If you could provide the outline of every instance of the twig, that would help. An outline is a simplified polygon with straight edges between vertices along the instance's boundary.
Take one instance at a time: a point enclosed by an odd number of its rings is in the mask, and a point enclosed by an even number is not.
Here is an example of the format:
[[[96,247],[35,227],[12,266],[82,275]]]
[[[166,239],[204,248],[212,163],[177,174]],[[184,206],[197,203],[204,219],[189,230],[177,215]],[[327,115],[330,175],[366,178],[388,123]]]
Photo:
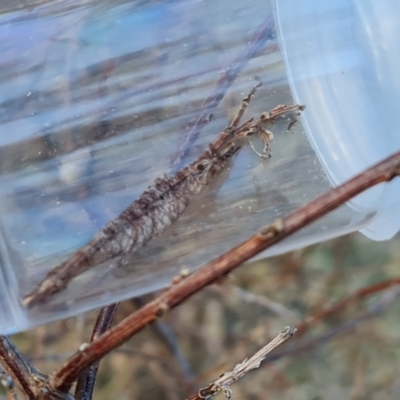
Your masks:
[[[223,374],[216,380],[207,386],[199,390],[198,393],[188,398],[187,400],[195,400],[210,399],[219,392],[224,391],[226,400],[232,398],[232,390],[230,386],[250,371],[258,368],[268,354],[277,347],[296,333],[296,328],[291,327],[287,327],[282,331],[269,343],[261,349],[249,359],[246,359],[242,362],[236,365],[232,371]]]
[[[46,377],[37,370],[20,354],[18,350],[12,342],[7,336],[0,335],[0,363],[5,372],[25,395],[30,399],[36,399],[42,383],[45,382]],[[65,395],[64,398],[68,398]]]
[[[369,307],[367,311],[356,317],[318,336],[306,339],[301,341],[292,346],[289,346],[282,351],[266,357],[265,362],[273,362],[284,357],[291,356],[307,351],[327,342],[340,335],[346,334],[354,330],[363,322],[376,317],[380,315],[397,300],[400,298],[400,288],[393,288],[395,289],[382,295],[374,304]]]
[[[189,129],[184,135],[184,142],[176,153],[172,158],[171,167],[172,170],[178,170],[182,168],[184,158],[186,157],[193,144],[197,139],[201,129],[207,122],[210,114],[214,108],[218,105],[223,98],[226,92],[249,60],[253,58],[265,43],[272,35],[274,31],[274,20],[271,13],[254,32],[244,52],[239,56],[221,73],[219,78],[216,83],[214,90],[205,101],[199,113],[189,124]]]
[[[305,319],[302,323],[297,326],[298,335],[303,335],[310,326],[318,321],[326,318],[345,309],[348,305],[356,301],[377,293],[379,292],[400,284],[400,277],[396,277],[379,283],[368,286],[358,290],[347,297],[329,307],[327,307]]]
[[[161,316],[170,309],[177,306],[205,287],[219,280],[241,264],[262,251],[285,238],[338,207],[365,190],[379,183],[391,180],[400,174],[400,151],[399,151],[341,185],[333,189],[304,206],[296,210],[284,218],[278,220],[241,244],[207,264],[177,284],[173,285],[162,293],[155,299],[108,331],[97,340],[89,344],[87,348],[79,350],[58,370],[49,377],[49,385],[66,391],[83,370],[122,344],[134,334]]]
[[[90,366],[87,370],[82,373],[77,382],[75,390],[75,400],[90,400],[92,397],[95,382],[99,365],[99,361]],[[120,303],[116,303],[111,305],[101,308],[92,332],[91,338],[90,340],[91,342],[95,340],[110,328],[115,315],[117,309]]]
[[[0,362],[6,374],[18,385],[22,392],[30,398],[33,398],[35,391],[35,387],[31,373],[32,373],[33,368],[23,356],[18,351],[14,344],[9,339],[7,336],[0,336]]]

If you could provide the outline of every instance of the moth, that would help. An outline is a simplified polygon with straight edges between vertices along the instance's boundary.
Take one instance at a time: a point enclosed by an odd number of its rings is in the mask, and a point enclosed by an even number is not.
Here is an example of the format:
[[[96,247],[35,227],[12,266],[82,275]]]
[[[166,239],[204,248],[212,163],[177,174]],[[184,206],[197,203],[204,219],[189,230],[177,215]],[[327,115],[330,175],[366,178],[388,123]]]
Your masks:
[[[27,308],[46,302],[55,294],[63,290],[76,277],[89,269],[118,257],[120,265],[126,264],[128,256],[136,250],[164,232],[170,225],[177,221],[194,197],[206,188],[211,181],[224,170],[228,163],[243,145],[247,138],[253,135],[257,135],[264,141],[264,148],[262,153],[256,153],[263,157],[270,157],[270,142],[273,137],[272,133],[265,128],[270,125],[280,116],[289,112],[299,112],[305,109],[305,105],[296,105],[290,106],[280,105],[268,112],[264,112],[257,118],[252,118],[240,125],[240,121],[251,100],[261,83],[260,81],[242,101],[240,108],[231,123],[208,148],[191,163],[175,173],[166,173],[157,178],[142,194],[117,217],[106,224],[94,237],[90,242],[76,252],[68,259],[49,271],[45,277],[34,290],[23,299],[22,304]]]

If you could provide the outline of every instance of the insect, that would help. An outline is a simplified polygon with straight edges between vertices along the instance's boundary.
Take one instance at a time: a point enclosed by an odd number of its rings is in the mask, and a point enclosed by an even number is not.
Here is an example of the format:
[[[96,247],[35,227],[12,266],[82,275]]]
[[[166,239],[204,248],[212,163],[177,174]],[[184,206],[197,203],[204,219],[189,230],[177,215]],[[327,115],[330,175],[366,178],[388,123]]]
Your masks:
[[[27,308],[47,301],[55,294],[66,288],[70,281],[87,270],[110,260],[118,259],[118,264],[123,265],[127,263],[126,257],[162,233],[182,215],[194,196],[198,194],[222,171],[244,143],[245,139],[253,135],[258,135],[264,142],[263,154],[256,152],[262,157],[270,157],[270,142],[274,135],[264,128],[272,124],[278,117],[288,112],[304,110],[305,106],[301,105],[286,106],[281,104],[268,112],[262,113],[259,118],[252,118],[239,125],[241,119],[257,89],[262,85],[260,81],[242,101],[240,108],[231,123],[207,149],[193,162],[174,174],[166,173],[157,178],[142,194],[116,218],[106,224],[104,228],[98,232],[90,242],[75,253],[68,259],[48,272],[46,276],[33,291],[23,299],[22,304]]]

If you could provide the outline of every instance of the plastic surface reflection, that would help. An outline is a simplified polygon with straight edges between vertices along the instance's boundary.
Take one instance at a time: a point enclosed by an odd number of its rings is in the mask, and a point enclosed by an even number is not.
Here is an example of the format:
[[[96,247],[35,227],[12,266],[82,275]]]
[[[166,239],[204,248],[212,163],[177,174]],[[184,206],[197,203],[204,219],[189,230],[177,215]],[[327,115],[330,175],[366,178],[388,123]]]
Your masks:
[[[227,250],[279,216],[287,213],[328,189],[329,185],[298,123],[288,133],[286,120],[273,126],[272,158],[263,161],[247,146],[239,152],[231,168],[191,204],[179,221],[138,253],[132,265],[122,270],[109,270],[105,264],[75,279],[67,290],[43,307],[26,312],[19,308],[19,302],[49,270],[90,240],[96,232],[128,206],[161,173],[167,171],[185,140],[186,129],[214,88],[220,73],[245,51],[256,29],[273,12],[268,2],[255,0],[248,3],[217,0],[213,2],[185,1],[109,2],[79,1],[49,2],[16,11],[4,10],[0,17],[0,51],[2,55],[0,73],[0,167],[2,287],[3,297],[0,301],[5,320],[15,320],[18,326],[2,327],[3,331],[17,329],[67,316],[124,298],[142,294],[163,287],[183,268],[195,268]],[[243,120],[281,104],[293,104],[273,32],[252,59],[244,63],[244,68],[213,113],[214,119],[204,127],[182,163],[186,164],[195,158],[228,124],[244,96],[254,85],[254,74],[265,82]],[[335,236],[351,218],[343,213],[335,217],[327,233],[323,221],[315,233],[282,245],[269,253],[277,253],[322,239],[324,235]],[[362,217],[356,221],[352,215],[351,227],[364,223]]]

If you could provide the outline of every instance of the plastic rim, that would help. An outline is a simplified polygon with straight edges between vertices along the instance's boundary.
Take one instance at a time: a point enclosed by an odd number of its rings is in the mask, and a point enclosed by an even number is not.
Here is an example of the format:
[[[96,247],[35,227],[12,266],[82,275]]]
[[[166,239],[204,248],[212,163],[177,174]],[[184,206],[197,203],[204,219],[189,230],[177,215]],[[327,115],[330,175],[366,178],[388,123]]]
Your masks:
[[[289,81],[295,101],[306,104],[307,108],[302,118],[308,136],[329,178],[335,186],[357,174],[400,148],[400,137],[397,133],[397,118],[395,105],[400,101],[400,79],[396,71],[400,71],[400,58],[397,54],[397,44],[400,38],[400,25],[396,22],[400,9],[400,0],[375,2],[371,0],[339,0],[319,2],[312,0],[288,0],[284,2],[275,1],[278,34]],[[398,207],[393,199],[400,198],[400,182],[396,180],[389,184],[377,186],[358,196],[347,204],[356,211],[375,215],[370,224],[360,232],[375,240],[386,240],[396,234],[400,227],[400,214],[396,211]]]

